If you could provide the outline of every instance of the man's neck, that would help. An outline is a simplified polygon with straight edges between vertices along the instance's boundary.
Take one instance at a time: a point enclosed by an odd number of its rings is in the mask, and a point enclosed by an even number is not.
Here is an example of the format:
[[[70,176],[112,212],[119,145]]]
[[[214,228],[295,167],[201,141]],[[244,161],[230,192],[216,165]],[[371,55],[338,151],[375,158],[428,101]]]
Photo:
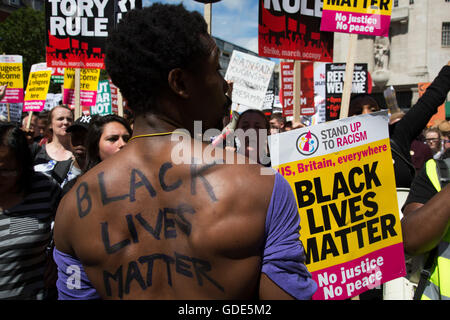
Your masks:
[[[183,127],[182,125],[162,115],[148,114],[136,117],[135,122],[134,120],[133,136],[141,135],[146,134],[152,134],[170,132]]]

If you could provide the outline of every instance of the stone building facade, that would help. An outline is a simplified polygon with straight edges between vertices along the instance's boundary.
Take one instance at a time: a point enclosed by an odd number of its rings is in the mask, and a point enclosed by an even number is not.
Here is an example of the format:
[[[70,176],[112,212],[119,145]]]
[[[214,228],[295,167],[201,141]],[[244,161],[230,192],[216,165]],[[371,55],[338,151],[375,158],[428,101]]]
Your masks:
[[[418,99],[417,83],[422,82],[430,82],[435,78],[442,67],[450,61],[450,0],[393,0],[390,30],[388,38],[358,35],[357,50],[355,63],[368,63],[368,67],[374,81],[373,94],[378,101],[385,105],[383,94],[384,89],[388,86],[394,86],[397,95],[397,99],[400,107],[406,109],[413,105]],[[342,33],[336,33],[334,40],[334,62],[344,62],[347,56],[349,35]]]
[[[27,6],[31,7],[36,10],[43,10],[44,8],[44,0],[0,0],[0,22],[4,21],[13,11],[25,6]]]

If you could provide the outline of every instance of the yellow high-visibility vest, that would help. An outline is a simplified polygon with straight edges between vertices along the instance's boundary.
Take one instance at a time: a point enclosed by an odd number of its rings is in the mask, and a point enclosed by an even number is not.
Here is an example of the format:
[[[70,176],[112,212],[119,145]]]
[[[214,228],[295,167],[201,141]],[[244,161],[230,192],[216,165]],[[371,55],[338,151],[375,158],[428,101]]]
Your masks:
[[[432,267],[430,276],[427,280],[426,286],[421,298],[421,300],[450,300],[450,229],[448,229],[445,235],[439,244],[438,243],[437,255]],[[435,159],[432,159],[426,162],[426,172],[428,177],[438,192],[441,190],[441,185],[438,174],[438,170]]]

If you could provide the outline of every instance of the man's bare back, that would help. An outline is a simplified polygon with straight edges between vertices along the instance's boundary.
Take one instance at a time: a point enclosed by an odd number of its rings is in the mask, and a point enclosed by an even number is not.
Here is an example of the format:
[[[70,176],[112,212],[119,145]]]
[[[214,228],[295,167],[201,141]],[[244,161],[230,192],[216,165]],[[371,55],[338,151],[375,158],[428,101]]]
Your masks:
[[[204,299],[255,298],[258,293],[265,218],[273,187],[273,176],[261,176],[259,165],[190,164],[174,165],[171,161],[170,137],[166,137],[153,144],[152,138],[142,138],[131,142],[119,153],[110,160],[105,161],[81,178],[60,205],[55,228],[55,242],[58,249],[80,259],[90,280],[102,297],[106,299],[150,299],[161,298],[170,299],[185,298]],[[248,181],[252,181],[256,187],[249,190],[246,186]],[[66,240],[69,234],[78,234],[77,239]]]
[[[261,175],[262,166],[249,164],[242,156],[233,153],[221,154],[224,149],[213,149],[209,144],[200,144],[200,154],[211,154],[210,158],[197,155],[194,140],[190,138],[196,136],[195,122],[201,119],[202,131],[220,127],[223,117],[229,113],[228,85],[220,72],[220,51],[209,34],[203,17],[195,12],[189,12],[181,5],[164,5],[158,3],[140,10],[133,10],[122,19],[118,29],[109,35],[105,63],[108,72],[135,114],[133,137],[124,148],[83,175],[60,203],[55,221],[55,260],[59,268],[58,289],[63,298],[72,299],[98,298],[109,299],[248,299],[252,298],[273,299],[309,299],[317,287],[306,267],[303,247],[299,239],[299,216],[296,201],[288,182],[280,175]],[[182,146],[188,146],[190,156],[181,165],[173,158],[172,151],[179,143],[166,134],[184,128],[187,138]],[[72,270],[80,270],[80,286],[70,283]]]

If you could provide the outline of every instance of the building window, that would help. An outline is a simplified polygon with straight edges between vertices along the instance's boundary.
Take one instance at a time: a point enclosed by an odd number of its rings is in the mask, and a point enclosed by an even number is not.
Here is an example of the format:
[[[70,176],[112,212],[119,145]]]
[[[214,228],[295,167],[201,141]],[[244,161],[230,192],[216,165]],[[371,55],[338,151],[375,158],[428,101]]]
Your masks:
[[[409,4],[412,5],[414,4],[414,0],[409,0]]]
[[[442,46],[449,47],[450,47],[450,22],[443,22],[442,27]]]
[[[398,0],[394,0],[394,7],[398,7]]]
[[[9,0],[9,3],[11,6],[20,7],[20,0]]]

